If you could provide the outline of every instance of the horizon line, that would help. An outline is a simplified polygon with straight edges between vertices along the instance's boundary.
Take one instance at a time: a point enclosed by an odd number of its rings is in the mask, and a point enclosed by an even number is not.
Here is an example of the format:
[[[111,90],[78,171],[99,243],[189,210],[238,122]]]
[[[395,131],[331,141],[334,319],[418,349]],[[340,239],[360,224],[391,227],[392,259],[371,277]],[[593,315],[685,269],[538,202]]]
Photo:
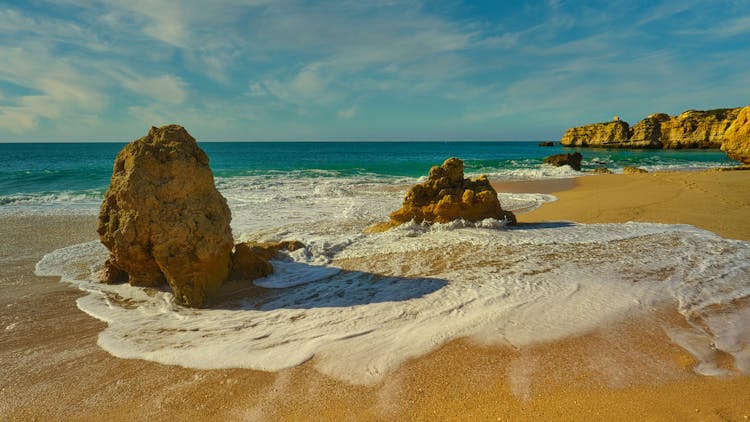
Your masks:
[[[199,143],[287,143],[354,143],[359,142],[382,143],[420,142],[429,143],[456,143],[471,142],[494,143],[523,143],[548,142],[551,140],[503,140],[481,139],[463,139],[461,140],[451,139],[358,139],[353,139],[282,139],[234,140],[207,139],[203,140],[195,139]],[[8,140],[0,140],[0,144],[56,144],[69,143],[73,144],[96,143],[127,143],[132,142],[140,138],[129,140],[24,140],[20,141]],[[560,142],[556,140],[554,142]]]

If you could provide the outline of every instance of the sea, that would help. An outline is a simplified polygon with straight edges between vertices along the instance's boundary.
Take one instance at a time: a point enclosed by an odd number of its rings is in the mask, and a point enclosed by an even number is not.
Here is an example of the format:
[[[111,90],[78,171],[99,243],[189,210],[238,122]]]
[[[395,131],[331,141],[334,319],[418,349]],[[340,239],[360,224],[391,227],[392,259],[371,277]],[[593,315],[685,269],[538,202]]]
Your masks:
[[[540,147],[536,142],[212,142],[199,144],[208,155],[220,189],[247,183],[249,188],[261,186],[265,183],[326,183],[340,181],[342,187],[348,183],[412,183],[425,175],[431,166],[440,164],[450,156],[464,159],[467,175],[488,174],[492,180],[527,180],[576,177],[582,174],[567,167],[557,168],[541,165],[547,155],[577,151],[583,155],[583,171],[605,166],[616,173],[626,166],[636,166],[649,170],[698,170],[712,167],[737,165],[722,152],[714,150],[634,150],[565,148],[560,146]],[[0,143],[0,213],[51,212],[90,212],[99,205],[109,182],[114,158],[125,143]]]
[[[168,288],[147,289],[96,282],[108,251],[98,242],[76,244],[47,253],[36,266],[37,275],[56,276],[88,293],[77,301],[80,310],[108,324],[98,337],[99,346],[116,356],[205,369],[238,368],[278,371],[308,362],[325,375],[354,384],[376,384],[407,360],[418,358],[454,339],[467,338],[482,344],[522,348],[603,329],[617,321],[669,309],[684,318],[684,323],[660,322],[669,339],[695,357],[694,371],[707,377],[750,372],[750,307],[742,305],[750,295],[750,242],[727,239],[691,226],[648,223],[584,224],[569,220],[510,226],[492,218],[478,222],[459,221],[432,225],[408,223],[380,234],[365,231],[400,207],[408,186],[424,179],[430,167],[454,156],[463,159],[468,177],[486,173],[493,181],[532,180],[602,176],[542,164],[546,156],[575,149],[539,146],[531,142],[221,142],[200,144],[209,157],[216,184],[231,208],[234,240],[300,240],[306,247],[280,255],[273,263],[274,274],[247,284],[247,288],[204,309],[187,309],[176,304]],[[110,178],[114,158],[124,143],[42,143],[38,144],[0,144],[0,215],[96,215]],[[650,170],[696,170],[736,164],[719,151],[581,149],[584,171],[606,166],[617,174],[627,165]],[[557,199],[548,193],[498,193],[503,208],[523,213]]]

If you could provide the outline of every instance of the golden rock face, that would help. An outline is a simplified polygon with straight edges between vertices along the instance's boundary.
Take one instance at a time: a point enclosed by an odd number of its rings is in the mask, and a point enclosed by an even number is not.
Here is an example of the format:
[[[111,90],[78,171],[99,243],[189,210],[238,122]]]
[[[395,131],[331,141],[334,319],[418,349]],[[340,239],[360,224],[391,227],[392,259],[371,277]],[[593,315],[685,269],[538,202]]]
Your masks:
[[[664,113],[657,113],[650,115],[630,128],[626,121],[619,120],[603,123],[598,123],[571,128],[566,131],[561,139],[561,144],[565,146],[584,146],[626,148],[662,148],[669,149],[692,148],[718,148],[727,138],[726,132],[736,118],[740,110],[739,108],[727,108],[702,111],[698,110],[688,110],[676,116],[670,116]]]
[[[688,110],[661,123],[661,142],[664,148],[674,149],[685,148],[719,148],[725,140],[726,132],[738,115],[740,108],[720,109],[703,111],[695,110]]]
[[[483,175],[475,179],[464,179],[464,163],[456,158],[450,158],[440,166],[435,166],[430,169],[428,178],[425,182],[413,186],[408,192],[404,200],[402,208],[390,214],[390,221],[372,227],[369,231],[383,231],[388,229],[413,220],[417,222],[445,223],[458,219],[462,219],[470,221],[479,221],[487,218],[506,219],[509,224],[515,224],[516,220],[513,212],[502,210],[497,194],[487,178]]]
[[[629,131],[629,126],[627,122],[620,120],[608,122],[592,124],[568,129],[561,139],[562,146],[591,146],[595,145],[606,146],[618,145],[628,141]]]
[[[727,153],[730,158],[744,163],[745,164],[750,164],[750,105],[741,109],[733,123],[725,134],[726,140],[722,145],[721,149]]]
[[[100,210],[98,230],[101,241],[110,251],[102,281],[111,282],[126,279],[133,286],[153,286],[166,281],[170,286],[178,303],[193,307],[201,307],[227,278],[230,272],[233,241],[230,227],[231,215],[225,200],[216,189],[207,156],[183,127],[175,124],[157,128],[153,126],[147,135],[126,145],[115,160],[112,178]]]

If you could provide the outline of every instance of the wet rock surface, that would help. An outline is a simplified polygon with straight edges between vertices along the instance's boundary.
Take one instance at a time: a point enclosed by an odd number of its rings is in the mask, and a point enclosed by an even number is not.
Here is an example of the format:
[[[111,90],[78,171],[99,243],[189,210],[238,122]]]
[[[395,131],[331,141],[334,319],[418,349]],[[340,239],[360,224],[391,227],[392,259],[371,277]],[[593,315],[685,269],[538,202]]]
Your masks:
[[[544,163],[547,164],[559,167],[561,166],[568,165],[572,168],[577,171],[581,171],[581,167],[582,155],[577,152],[573,153],[566,153],[549,156],[544,159]]]

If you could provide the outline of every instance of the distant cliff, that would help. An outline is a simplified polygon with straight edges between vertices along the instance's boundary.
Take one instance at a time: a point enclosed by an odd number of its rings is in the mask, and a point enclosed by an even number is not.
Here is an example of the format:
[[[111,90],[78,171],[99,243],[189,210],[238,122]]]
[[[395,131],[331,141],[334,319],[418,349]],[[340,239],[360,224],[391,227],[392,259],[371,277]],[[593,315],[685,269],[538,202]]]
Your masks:
[[[619,147],[628,140],[630,130],[627,122],[617,120],[605,123],[597,123],[568,129],[563,136],[560,143],[565,146],[597,146],[608,147],[610,146]]]
[[[725,139],[725,134],[736,118],[741,108],[731,108],[702,111],[694,110],[686,111],[677,116],[670,116],[664,113],[658,113],[650,115],[631,128],[628,123],[617,118],[610,122],[592,124],[568,129],[561,139],[561,144],[565,146],[582,146],[628,148],[720,148]]]

